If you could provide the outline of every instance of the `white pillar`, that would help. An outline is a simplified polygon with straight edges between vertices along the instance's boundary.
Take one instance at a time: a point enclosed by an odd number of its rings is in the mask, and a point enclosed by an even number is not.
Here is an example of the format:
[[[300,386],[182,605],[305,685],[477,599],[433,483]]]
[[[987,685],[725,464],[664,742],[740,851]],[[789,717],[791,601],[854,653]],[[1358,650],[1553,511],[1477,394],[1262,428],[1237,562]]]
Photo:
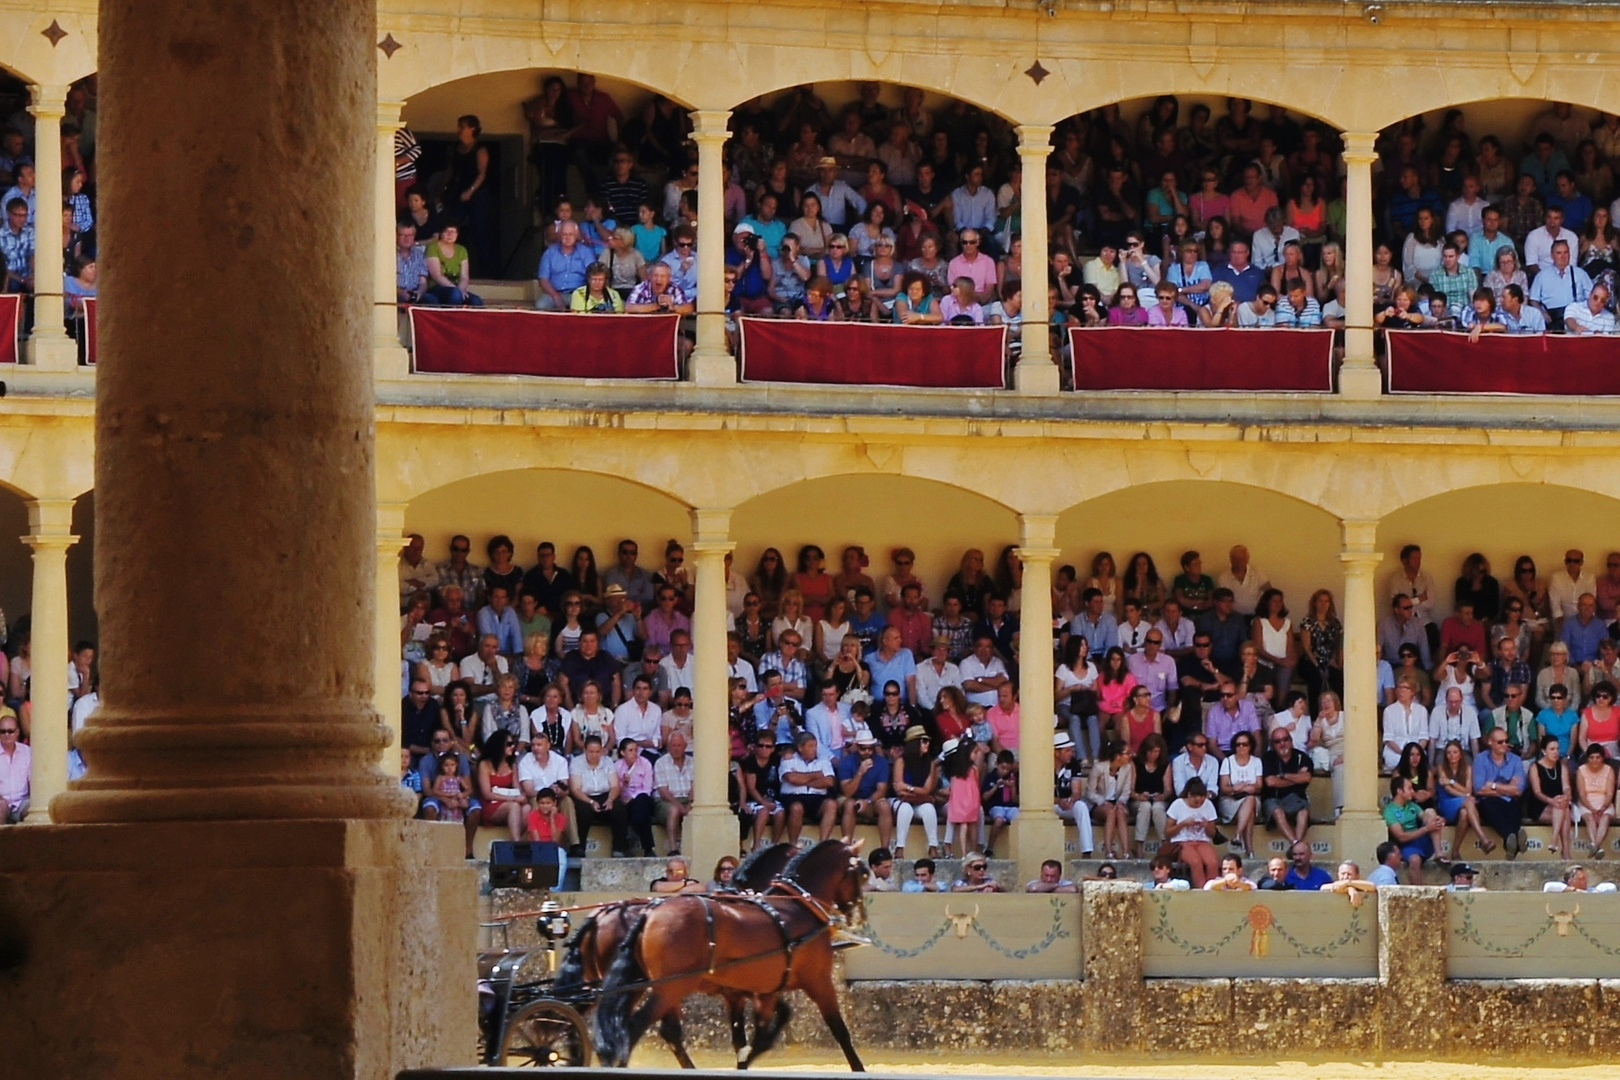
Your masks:
[[[1339,391],[1342,396],[1363,399],[1378,398],[1382,393],[1382,378],[1374,357],[1373,308],[1373,200],[1371,168],[1377,157],[1374,148],[1376,133],[1346,131],[1344,157],[1347,167],[1345,276],[1346,280],[1346,312],[1345,353],[1339,376]]]
[[[1021,220],[1023,282],[1022,301],[1021,357],[1015,372],[1015,387],[1022,394],[1055,394],[1060,390],[1059,370],[1051,354],[1047,273],[1049,239],[1046,206],[1045,170],[1051,147],[1052,126],[1025,125],[1018,128],[1023,190]]]
[[[1040,863],[1048,858],[1064,859],[1064,823],[1056,816],[1053,796],[1054,664],[1052,645],[1051,566],[1060,553],[1054,542],[1057,517],[1049,515],[1022,515],[1018,554],[1023,563],[1019,648],[1020,732],[1020,813],[1014,827],[1020,878],[1029,881],[1039,876]]]
[[[375,226],[374,295],[374,358],[375,376],[378,380],[404,378],[409,372],[410,356],[401,342],[400,316],[396,299],[396,240],[394,135],[403,125],[401,114],[403,102],[379,101],[377,105],[375,190],[374,199]]]
[[[77,344],[64,333],[64,239],[62,227],[62,168],[60,127],[65,111],[66,86],[58,85],[30,86],[32,103],[27,110],[35,119],[36,232],[34,322],[27,346],[27,360],[36,367],[54,370],[72,370],[78,367]]]
[[[34,676],[31,682],[31,745],[33,765],[29,822],[47,822],[50,801],[67,789],[67,758],[69,747],[69,702],[67,682],[69,651],[68,603],[65,564],[67,549],[80,539],[71,533],[74,499],[34,500],[27,503],[31,533],[20,539],[32,548],[33,569],[30,640]]]
[[[724,263],[727,238],[725,232],[724,209],[725,177],[722,158],[723,146],[729,136],[727,128],[731,112],[723,110],[699,110],[691,114],[694,126],[693,139],[697,142],[699,158],[697,258],[698,262],[697,334],[696,347],[689,359],[689,381],[705,385],[730,385],[737,381],[736,362],[728,351],[725,336],[724,293]]]
[[[1345,808],[1339,820],[1339,858],[1355,859],[1366,865],[1377,845],[1386,838],[1387,831],[1379,811],[1378,749],[1381,706],[1377,699],[1377,609],[1374,573],[1383,556],[1376,550],[1377,521],[1351,520],[1343,522],[1343,546],[1340,556],[1344,569],[1344,659],[1346,734],[1344,777]]]
[[[693,626],[693,661],[696,665],[694,693],[694,777],[693,810],[684,824],[683,849],[693,860],[694,867],[712,867],[720,857],[739,852],[738,821],[729,809],[727,788],[730,763],[729,708],[729,677],[726,642],[728,628],[724,560],[734,545],[729,535],[731,510],[702,508],[692,511],[693,539],[687,550],[693,555],[696,569]]]
[[[404,545],[404,523],[407,504],[379,502],[377,507],[375,632],[376,636],[373,704],[384,726],[391,733],[391,742],[381,750],[380,766],[385,773],[391,774],[399,770],[399,748],[404,745],[402,726],[400,615],[401,602],[398,573],[399,558]]]

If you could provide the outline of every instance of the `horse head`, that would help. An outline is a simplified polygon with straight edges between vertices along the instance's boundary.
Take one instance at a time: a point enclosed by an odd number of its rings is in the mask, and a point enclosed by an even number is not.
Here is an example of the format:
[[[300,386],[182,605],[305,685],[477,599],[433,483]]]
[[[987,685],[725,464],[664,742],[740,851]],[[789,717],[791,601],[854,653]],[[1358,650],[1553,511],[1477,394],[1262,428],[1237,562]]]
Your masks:
[[[846,917],[851,917],[862,907],[862,880],[864,869],[859,854],[860,843],[849,844],[839,839],[828,839],[794,858],[782,875],[824,905],[835,908]]]

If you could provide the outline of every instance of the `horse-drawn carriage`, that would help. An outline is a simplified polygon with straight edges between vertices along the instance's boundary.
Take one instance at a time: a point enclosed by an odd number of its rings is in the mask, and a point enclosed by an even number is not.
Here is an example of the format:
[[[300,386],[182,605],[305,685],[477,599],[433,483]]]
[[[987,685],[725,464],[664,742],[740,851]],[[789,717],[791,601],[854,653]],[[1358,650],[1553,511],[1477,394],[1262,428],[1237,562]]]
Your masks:
[[[738,1068],[744,1068],[773,1044],[790,1015],[782,994],[796,988],[811,998],[856,1071],[862,1068],[838,1009],[833,983],[834,937],[860,906],[862,867],[856,846],[828,840],[803,853],[782,844],[749,857],[734,877],[739,893],[689,894],[614,902],[594,910],[572,937],[569,912],[549,899],[540,908],[539,934],[546,941],[545,976],[520,982],[533,950],[503,949],[483,956],[480,986],[480,1062],[535,1066],[585,1066],[595,1050],[604,1065],[624,1067],[639,1038],[654,1025],[685,1068],[692,1068],[681,1025],[681,1006],[692,993],[714,994],[727,1001]],[[754,1006],[754,1028],[748,1032],[745,1007]],[[557,948],[568,938],[561,966]]]

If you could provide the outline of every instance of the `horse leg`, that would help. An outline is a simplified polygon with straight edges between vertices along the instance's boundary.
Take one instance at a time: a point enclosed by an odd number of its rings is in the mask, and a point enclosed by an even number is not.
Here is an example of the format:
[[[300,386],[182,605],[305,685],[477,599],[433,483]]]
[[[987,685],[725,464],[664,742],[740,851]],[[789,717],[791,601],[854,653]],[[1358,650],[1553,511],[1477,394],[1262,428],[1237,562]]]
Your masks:
[[[747,1068],[752,1049],[748,1039],[746,1007],[746,998],[734,992],[724,995],[728,1008],[735,1063],[738,1070]]]
[[[696,1068],[684,1045],[684,1035],[680,1010],[677,1009],[666,1014],[660,1022],[660,1035],[670,1047],[683,1069],[692,1070]]]
[[[816,1005],[824,1021],[843,1051],[852,1071],[864,1072],[865,1068],[853,1045],[851,1035],[840,1013],[835,991],[829,978],[822,980],[815,980],[809,985],[800,985]]]
[[[655,987],[647,992],[644,1000],[629,1016],[626,1024],[628,1033],[627,1048],[623,1061],[618,1063],[620,1067],[628,1066],[630,1054],[655,1021],[659,1021],[672,1012],[678,1010],[680,998],[669,999],[660,993],[663,987]]]
[[[785,1000],[774,994],[756,997],[756,1018],[754,1044],[746,1062],[739,1067],[745,1068],[764,1053],[773,1048],[791,1016],[791,1008]]]

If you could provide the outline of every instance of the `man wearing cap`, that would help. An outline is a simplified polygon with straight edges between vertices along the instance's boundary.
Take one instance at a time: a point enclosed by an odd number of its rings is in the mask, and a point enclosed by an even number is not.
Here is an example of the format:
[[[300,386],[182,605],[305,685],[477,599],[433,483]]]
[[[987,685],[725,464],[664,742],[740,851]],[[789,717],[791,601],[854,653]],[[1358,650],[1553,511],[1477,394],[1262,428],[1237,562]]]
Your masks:
[[[958,665],[949,659],[951,639],[944,634],[936,634],[932,640],[930,657],[918,666],[916,674],[917,706],[931,711],[936,708],[940,690],[947,686],[961,688],[963,679]]]
[[[733,231],[733,245],[726,253],[726,266],[736,272],[735,285],[732,295],[742,313],[752,315],[769,315],[773,309],[769,289],[774,271],[774,266],[767,247],[752,225],[745,221],[738,224]]]
[[[830,839],[836,823],[837,810],[836,781],[831,761],[819,756],[816,737],[808,732],[801,732],[795,741],[796,752],[783,758],[780,768],[782,805],[787,809],[787,842],[796,846],[807,820],[819,823],[819,840]]]
[[[1477,870],[1469,864],[1459,862],[1452,865],[1451,870],[1451,881],[1446,891],[1457,892],[1485,891],[1483,886],[1476,885]]]
[[[624,585],[615,583],[607,586],[604,592],[606,610],[596,615],[597,631],[602,650],[622,662],[628,662],[637,648],[637,643],[645,640],[645,631],[639,612],[639,605],[630,604]]]
[[[862,727],[855,733],[854,740],[838,760],[836,766],[842,833],[846,838],[854,836],[856,823],[876,824],[879,834],[879,845],[883,850],[889,848],[893,839],[894,825],[894,811],[888,797],[891,773],[891,764],[878,750],[878,741],[869,728]]]
[[[1074,766],[1075,746],[1072,736],[1067,732],[1057,732],[1054,736],[1054,782],[1055,812],[1060,819],[1076,824],[1080,851],[1089,858],[1095,850],[1089,804],[1083,796],[1083,773]]]
[[[822,204],[822,216],[836,231],[843,232],[847,223],[853,220],[859,220],[866,210],[866,203],[864,198],[839,177],[839,162],[834,156],[824,156],[817,163],[817,180],[806,192],[815,194]]]

